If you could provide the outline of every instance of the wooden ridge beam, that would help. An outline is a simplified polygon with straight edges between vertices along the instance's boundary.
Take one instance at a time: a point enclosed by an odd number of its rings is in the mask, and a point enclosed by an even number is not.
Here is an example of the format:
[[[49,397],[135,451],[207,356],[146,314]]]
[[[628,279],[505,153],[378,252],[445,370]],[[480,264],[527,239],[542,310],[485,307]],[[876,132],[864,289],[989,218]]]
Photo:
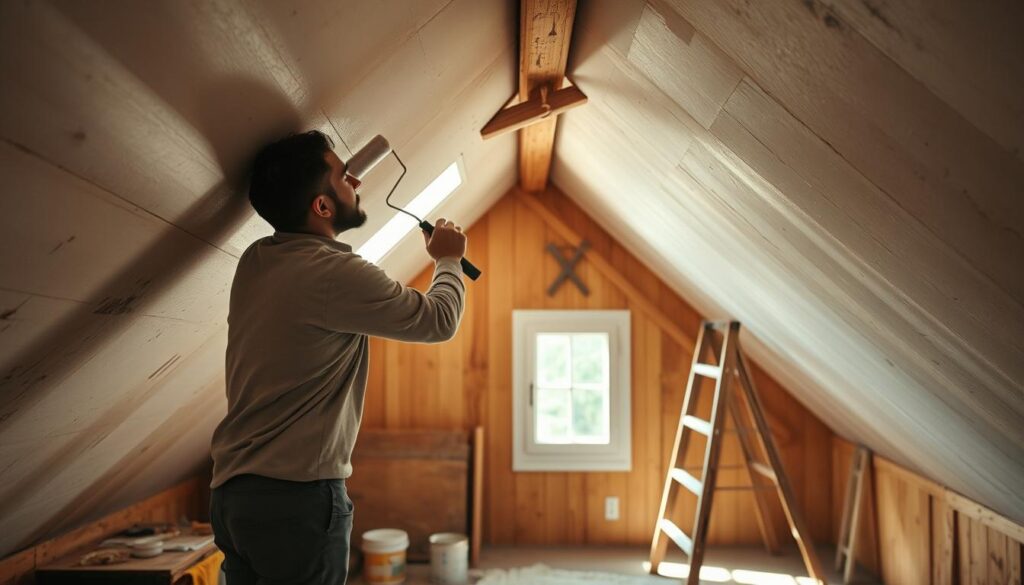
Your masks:
[[[565,74],[576,9],[576,0],[522,0],[520,16],[520,48],[519,101],[524,103],[538,97],[543,86],[553,94],[560,91]],[[542,121],[525,127],[520,131],[519,150],[520,184],[524,190],[532,192],[542,191],[547,184],[552,158],[557,117],[549,116]]]

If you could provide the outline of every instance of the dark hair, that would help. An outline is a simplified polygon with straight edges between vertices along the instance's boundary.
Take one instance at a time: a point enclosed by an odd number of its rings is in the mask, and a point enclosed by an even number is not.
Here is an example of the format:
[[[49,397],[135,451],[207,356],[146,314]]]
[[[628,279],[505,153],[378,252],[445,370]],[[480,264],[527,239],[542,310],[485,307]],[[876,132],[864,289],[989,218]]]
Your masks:
[[[330,168],[323,155],[334,147],[329,137],[319,131],[313,130],[305,133],[294,134],[266,146],[257,154],[253,163],[249,191],[249,200],[255,211],[278,231],[294,232],[302,230],[306,226],[307,211],[313,199],[323,191],[323,181]]]

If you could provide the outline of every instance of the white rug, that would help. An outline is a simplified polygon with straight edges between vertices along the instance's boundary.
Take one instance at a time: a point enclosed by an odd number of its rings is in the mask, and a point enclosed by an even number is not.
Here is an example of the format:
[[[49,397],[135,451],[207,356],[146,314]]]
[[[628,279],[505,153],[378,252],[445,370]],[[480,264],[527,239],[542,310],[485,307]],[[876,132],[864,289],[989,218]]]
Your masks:
[[[501,569],[487,570],[482,578],[475,585],[640,585],[663,585],[679,582],[649,575],[634,576],[597,572],[575,571],[554,569],[542,564],[538,564],[529,567],[517,568],[505,570]]]

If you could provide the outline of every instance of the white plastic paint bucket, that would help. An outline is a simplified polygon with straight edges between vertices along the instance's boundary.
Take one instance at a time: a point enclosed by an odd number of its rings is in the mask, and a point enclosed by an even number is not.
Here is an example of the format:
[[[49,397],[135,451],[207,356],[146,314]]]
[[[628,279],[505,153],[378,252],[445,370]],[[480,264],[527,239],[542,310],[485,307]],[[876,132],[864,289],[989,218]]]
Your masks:
[[[396,585],[404,582],[406,577],[406,556],[409,543],[408,535],[405,531],[397,529],[375,529],[363,533],[361,549],[364,555],[364,566],[363,575],[366,583],[374,585]]]
[[[431,580],[440,585],[462,585],[468,583],[468,567],[469,545],[468,536],[457,533],[437,533],[429,536],[431,565]]]

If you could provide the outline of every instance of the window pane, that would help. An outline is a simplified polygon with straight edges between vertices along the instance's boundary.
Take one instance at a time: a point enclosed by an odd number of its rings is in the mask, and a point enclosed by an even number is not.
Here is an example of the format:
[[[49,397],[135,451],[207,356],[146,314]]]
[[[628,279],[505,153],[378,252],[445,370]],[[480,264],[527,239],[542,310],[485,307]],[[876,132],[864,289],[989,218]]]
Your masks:
[[[536,357],[537,370],[536,377],[538,387],[551,388],[563,388],[568,389],[570,385],[570,336],[563,334],[537,334]]]
[[[538,388],[536,392],[536,414],[535,437],[537,443],[548,443],[563,444],[571,442],[571,391],[562,389]]]
[[[572,339],[572,376],[574,384],[596,384],[602,386],[607,386],[609,381],[609,342],[607,333],[587,333],[585,334],[573,334]]]
[[[609,425],[608,392],[604,390],[598,390],[575,388],[572,392],[572,422],[574,439],[574,443],[603,444],[609,443],[610,438]]]

